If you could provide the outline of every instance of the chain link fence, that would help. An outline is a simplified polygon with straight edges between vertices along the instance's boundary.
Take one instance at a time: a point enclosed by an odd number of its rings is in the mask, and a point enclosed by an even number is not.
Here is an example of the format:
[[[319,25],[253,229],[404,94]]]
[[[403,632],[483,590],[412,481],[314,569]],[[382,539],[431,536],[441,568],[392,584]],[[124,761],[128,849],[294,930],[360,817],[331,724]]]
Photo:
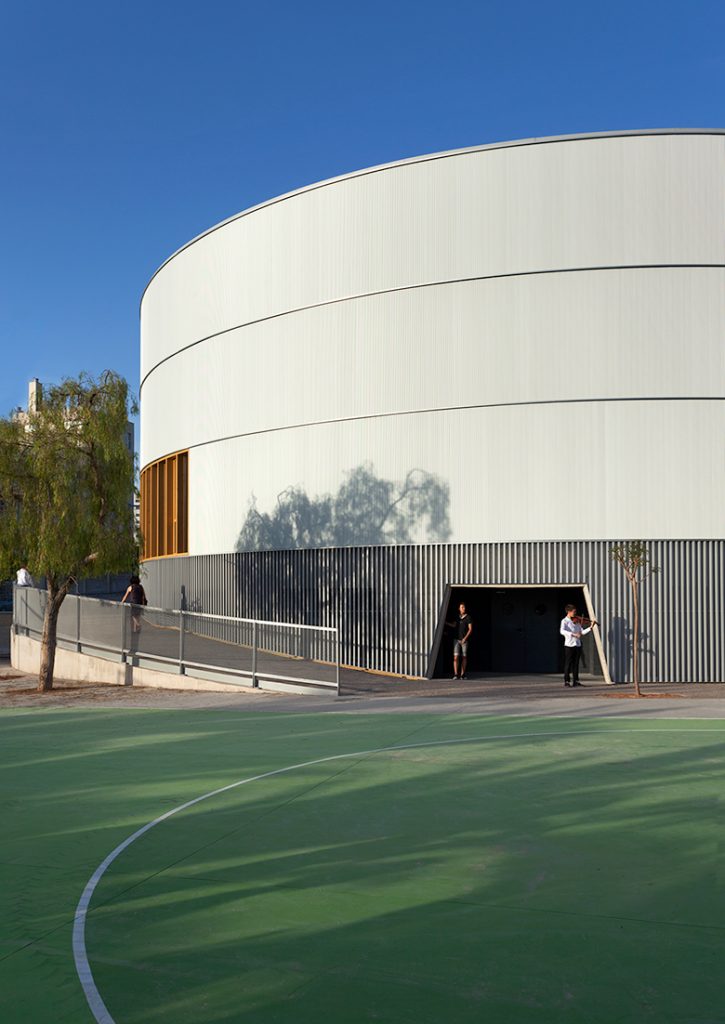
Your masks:
[[[338,631],[334,628],[231,618],[195,612],[136,606],[82,596],[67,595],[58,615],[57,647],[169,673],[256,687],[262,684],[291,684],[297,687],[328,688],[339,694],[340,656]],[[38,640],[42,637],[47,591],[35,588],[15,586],[13,596],[13,631]]]

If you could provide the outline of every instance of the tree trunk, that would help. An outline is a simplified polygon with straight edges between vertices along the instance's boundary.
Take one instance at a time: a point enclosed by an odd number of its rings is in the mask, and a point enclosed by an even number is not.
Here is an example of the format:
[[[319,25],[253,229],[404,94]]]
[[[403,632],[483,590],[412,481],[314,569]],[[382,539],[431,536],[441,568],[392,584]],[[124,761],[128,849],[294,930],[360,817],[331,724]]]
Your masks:
[[[632,638],[633,650],[633,680],[635,692],[637,696],[641,696],[639,680],[639,613],[638,590],[638,581],[634,578],[631,582],[632,587],[633,607],[633,634]]]
[[[69,586],[65,584],[59,588],[55,582],[49,579],[41,642],[41,656],[38,688],[39,692],[48,692],[52,690],[53,686],[54,667],[56,651],[57,627],[59,611]]]

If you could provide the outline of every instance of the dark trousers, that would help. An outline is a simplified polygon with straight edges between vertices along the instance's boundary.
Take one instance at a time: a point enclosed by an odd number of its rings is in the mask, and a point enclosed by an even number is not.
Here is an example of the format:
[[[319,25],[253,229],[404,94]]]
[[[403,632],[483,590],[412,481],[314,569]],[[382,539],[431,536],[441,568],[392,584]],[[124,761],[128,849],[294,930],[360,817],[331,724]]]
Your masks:
[[[579,668],[581,653],[581,647],[564,647],[564,682],[570,682],[570,676],[573,677],[573,682],[578,682]]]

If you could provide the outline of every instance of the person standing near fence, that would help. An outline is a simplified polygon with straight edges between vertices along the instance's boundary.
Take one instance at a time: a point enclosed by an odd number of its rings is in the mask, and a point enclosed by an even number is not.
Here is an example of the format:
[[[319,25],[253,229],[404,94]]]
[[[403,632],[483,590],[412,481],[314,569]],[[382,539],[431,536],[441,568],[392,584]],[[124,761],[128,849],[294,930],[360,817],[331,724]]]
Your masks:
[[[18,570],[16,576],[16,585],[19,587],[34,587],[35,585],[33,579],[26,566],[23,564]]]
[[[144,589],[137,574],[130,577],[129,585],[122,599],[121,603],[129,602],[132,607],[131,613],[132,627],[132,633],[136,634],[141,631],[141,609],[148,604]]]

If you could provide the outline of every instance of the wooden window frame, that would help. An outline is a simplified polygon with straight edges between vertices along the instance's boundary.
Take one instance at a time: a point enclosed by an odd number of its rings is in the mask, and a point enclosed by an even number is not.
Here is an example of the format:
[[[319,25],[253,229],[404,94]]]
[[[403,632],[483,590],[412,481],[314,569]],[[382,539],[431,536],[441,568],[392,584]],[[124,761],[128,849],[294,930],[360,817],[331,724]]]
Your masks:
[[[188,449],[168,455],[149,464],[141,471],[140,488],[141,511],[140,516],[143,544],[142,561],[154,558],[171,557],[188,553]]]

